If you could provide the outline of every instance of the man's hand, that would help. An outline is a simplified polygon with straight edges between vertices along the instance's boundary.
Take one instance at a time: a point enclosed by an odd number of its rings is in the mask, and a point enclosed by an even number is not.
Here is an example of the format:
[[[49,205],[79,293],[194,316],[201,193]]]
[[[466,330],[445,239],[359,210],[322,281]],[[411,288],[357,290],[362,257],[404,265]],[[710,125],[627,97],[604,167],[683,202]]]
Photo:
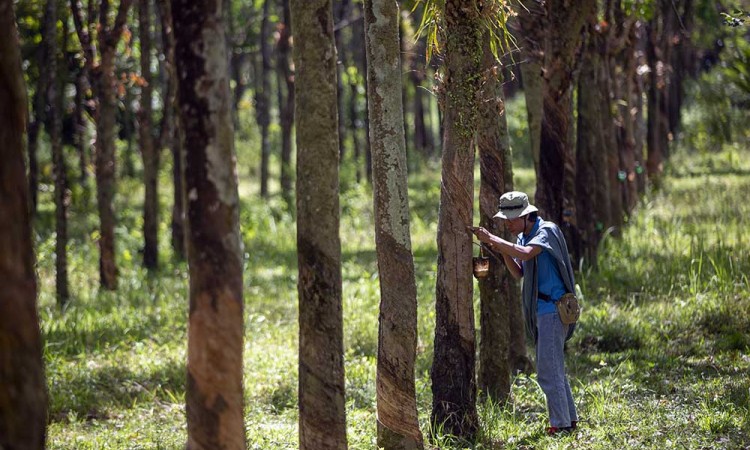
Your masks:
[[[492,238],[495,236],[483,227],[470,227],[472,232],[481,242],[490,245],[492,242]]]

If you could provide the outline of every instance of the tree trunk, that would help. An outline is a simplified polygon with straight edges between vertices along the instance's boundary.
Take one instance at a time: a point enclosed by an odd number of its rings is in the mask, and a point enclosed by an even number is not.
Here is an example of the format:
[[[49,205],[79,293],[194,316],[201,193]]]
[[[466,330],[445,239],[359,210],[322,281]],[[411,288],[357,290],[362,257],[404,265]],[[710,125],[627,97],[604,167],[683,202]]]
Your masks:
[[[62,308],[68,303],[69,299],[67,264],[67,231],[66,198],[67,184],[66,169],[62,141],[62,121],[61,116],[63,109],[59,79],[51,76],[47,84],[46,96],[48,133],[50,137],[55,187],[54,191],[56,243],[55,247],[56,293],[57,304]],[[57,4],[55,0],[47,0],[45,11],[45,36],[49,39],[45,39],[46,54],[50,55],[45,66],[45,70],[52,74],[57,74],[57,55],[58,55],[56,30],[57,18]]]
[[[344,163],[349,130],[346,125],[344,80],[347,67],[343,34],[345,29],[344,22],[347,16],[349,10],[348,6],[350,0],[337,0],[334,6],[334,32],[335,44],[337,55],[337,106],[339,113],[337,122],[339,137],[339,162]]]
[[[541,129],[543,110],[544,88],[543,70],[547,44],[547,35],[545,31],[547,27],[547,14],[543,0],[533,0],[525,3],[524,7],[518,8],[517,25],[522,44],[521,53],[524,63],[520,65],[523,83],[523,87],[526,103],[531,151],[536,173],[539,174],[540,144]]]
[[[360,139],[362,129],[367,130],[369,126],[366,113],[362,118],[358,107],[360,99],[359,90],[359,83],[363,84],[364,89],[367,89],[367,80],[366,76],[367,66],[365,55],[365,48],[363,20],[352,20],[351,27],[351,38],[349,42],[348,56],[350,66],[354,68],[350,70],[349,87],[350,92],[349,103],[349,127],[352,137],[352,142],[356,163],[357,181],[361,182],[363,173],[368,183],[372,183],[372,156],[369,152],[369,143],[366,135],[364,140]],[[350,8],[352,12],[348,14],[353,17],[362,17],[363,12],[358,11],[359,3],[351,3]],[[363,153],[365,157],[365,167],[360,166]],[[367,97],[365,96],[365,107],[367,103]]]
[[[480,191],[479,195],[480,225],[494,234],[510,239],[510,235],[497,226],[493,218],[498,208],[498,201],[502,193],[513,190],[512,162],[502,87],[502,73],[489,45],[489,39],[485,37],[482,61],[483,69],[483,91],[479,105],[477,143],[480,159]],[[490,260],[491,270],[486,278],[479,279],[480,307],[479,388],[483,394],[502,404],[509,397],[511,368],[509,357],[510,331],[511,327],[509,309],[512,300],[520,302],[519,298],[510,294],[518,290],[517,283],[511,278],[502,261]]]
[[[74,21],[75,29],[79,39],[83,61],[76,78],[76,121],[77,144],[79,155],[79,163],[81,174],[81,182],[84,187],[86,205],[90,198],[88,182],[88,161],[94,159],[89,142],[86,138],[86,120],[84,114],[88,109],[96,118],[96,106],[87,108],[87,91],[91,88],[94,103],[96,100],[96,75],[92,71],[95,51],[90,35],[88,23],[85,23],[80,4],[78,0],[70,0],[71,15]],[[88,4],[89,9],[88,22],[95,22],[93,1]]]
[[[636,70],[633,74],[633,90],[631,93],[631,112],[635,111],[633,120],[635,149],[636,160],[637,188],[639,197],[645,195],[646,183],[646,167],[644,155],[644,149],[647,139],[646,128],[647,130],[646,122],[644,116],[644,101],[645,81],[649,75]],[[639,55],[635,62],[637,66],[643,63],[644,47],[646,34],[644,31],[644,22],[639,20],[633,28],[633,51]]]
[[[596,266],[598,244],[605,228],[610,222],[609,206],[608,149],[604,136],[604,128],[612,125],[610,110],[611,106],[606,77],[609,73],[601,67],[606,67],[605,32],[597,22],[597,10],[593,9],[589,11],[587,41],[583,52],[578,84],[578,114],[576,164],[576,206],[584,260],[587,266]]]
[[[647,146],[648,150],[647,165],[648,179],[657,186],[660,185],[665,149],[663,148],[665,139],[661,136],[663,131],[660,105],[662,101],[665,80],[663,64],[660,64],[660,51],[657,46],[657,41],[659,34],[658,17],[651,20],[647,28],[648,40],[646,50],[647,61],[651,69],[650,74],[647,107],[648,112],[647,127]]]
[[[47,398],[39,324],[36,305],[37,287],[29,211],[28,186],[25,175],[23,137],[26,118],[26,90],[21,69],[21,61],[12,1],[0,1],[0,106],[0,178],[0,246],[0,277],[3,281],[3,287],[0,291],[0,362],[0,425],[0,448],[24,450],[44,450],[47,418]]]
[[[297,155],[297,229],[299,316],[299,448],[303,450],[347,449],[346,430],[342,308],[341,251],[339,232],[339,154],[337,123],[336,78],[336,57],[331,0],[292,0],[291,5],[292,22],[295,27],[293,54],[295,66],[295,112]]]
[[[268,198],[270,144],[269,137],[270,115],[270,102],[271,90],[270,86],[271,64],[271,50],[268,41],[270,34],[270,5],[272,0],[265,0],[264,2],[259,41],[261,61],[261,68],[259,80],[256,80],[256,97],[257,117],[261,135],[261,154],[260,177],[260,194],[262,198]]]
[[[115,98],[114,49],[102,47],[101,64],[99,68],[99,99],[97,111],[96,169],[98,211],[100,219],[100,284],[105,289],[114,291],[117,287],[117,271],[115,259],[114,225],[116,221],[113,208],[113,202],[115,191]]]
[[[239,204],[235,166],[234,141],[227,53],[222,10],[226,5],[221,2],[196,2],[189,0],[173,0],[171,5],[174,18],[175,56],[179,77],[179,97],[181,122],[184,126],[185,150],[185,188],[187,192],[188,254],[190,277],[190,295],[186,400],[187,404],[188,449],[246,449],[243,413],[242,367],[243,334],[242,255],[239,228]]]
[[[379,326],[377,378],[378,447],[390,449],[423,449],[423,441],[418,422],[414,371],[417,341],[417,297],[414,266],[410,240],[406,150],[403,114],[399,28],[399,9],[397,3],[390,0],[364,0],[366,54],[368,62],[368,86],[370,126],[370,145],[373,156],[373,180],[375,220],[375,232],[381,294]]]
[[[184,260],[186,253],[185,230],[185,195],[183,187],[184,176],[183,172],[184,158],[182,143],[179,110],[179,104],[177,96],[178,79],[175,61],[175,42],[171,3],[167,1],[156,1],[161,21],[163,49],[165,57],[167,76],[167,94],[165,98],[163,135],[171,151],[173,162],[172,172],[173,184],[173,202],[171,216],[171,244],[175,257],[179,260]]]
[[[89,198],[89,189],[88,185],[89,181],[88,164],[88,148],[86,136],[87,124],[86,126],[85,111],[86,93],[88,82],[88,76],[84,67],[80,67],[75,80],[75,108],[74,112],[75,136],[75,144],[79,159],[79,182],[84,189],[85,195],[85,200],[88,204]]]
[[[625,165],[627,172],[626,195],[626,202],[628,213],[632,212],[637,204],[639,197],[638,182],[640,167],[640,160],[636,150],[637,146],[636,137],[636,116],[633,111],[637,111],[636,99],[636,89],[637,65],[635,45],[636,41],[636,25],[633,21],[624,31],[626,35],[626,45],[622,52],[621,59],[623,63],[623,77],[622,84],[623,94],[620,110],[622,118],[625,147]]]
[[[153,121],[152,102],[153,80],[151,72],[151,13],[149,0],[139,0],[139,31],[141,51],[141,74],[143,81],[141,88],[141,93],[139,117],[139,138],[143,161],[143,170],[145,189],[143,234],[144,232],[144,241],[143,264],[148,270],[155,270],[158,266],[158,185],[159,151],[155,146],[153,134]]]
[[[289,0],[282,0],[283,6],[283,24],[280,25],[277,52],[277,69],[284,82],[286,97],[279,102],[282,147],[281,148],[281,183],[282,196],[291,208],[293,199],[292,183],[293,169],[291,160],[292,148],[292,128],[294,124],[294,106],[295,102],[294,91],[294,78],[290,59],[292,27],[289,6]],[[279,83],[279,92],[284,91]]]
[[[473,141],[477,126],[476,100],[481,75],[482,29],[478,3],[450,0],[445,3],[444,116],[444,131],[441,193],[438,228],[438,261],[436,295],[436,320],[434,358],[431,373],[433,397],[432,424],[444,426],[445,432],[470,440],[474,439],[478,424],[476,404],[475,357],[475,329],[473,305],[472,254],[472,238],[465,228],[473,223],[473,172],[474,160]]]
[[[586,11],[595,7],[596,3],[592,0],[560,4],[546,3],[548,19],[548,50],[546,54],[544,100],[540,142],[540,159],[537,174],[536,204],[545,218],[559,224],[565,234],[569,249],[573,251],[573,262],[580,258],[575,204],[575,153],[571,137],[573,137],[572,94],[574,83],[574,73],[578,62],[576,56],[579,50]]]
[[[109,0],[102,0],[99,16],[100,21],[98,34],[100,58],[100,63],[97,68],[96,81],[97,106],[96,171],[98,209],[100,218],[100,286],[107,290],[115,290],[117,286],[117,271],[115,259],[115,249],[114,226],[116,221],[113,208],[113,201],[115,190],[115,141],[116,109],[116,80],[114,70],[116,45],[119,40],[132,0],[121,0],[114,26],[110,28],[107,22],[109,7]]]

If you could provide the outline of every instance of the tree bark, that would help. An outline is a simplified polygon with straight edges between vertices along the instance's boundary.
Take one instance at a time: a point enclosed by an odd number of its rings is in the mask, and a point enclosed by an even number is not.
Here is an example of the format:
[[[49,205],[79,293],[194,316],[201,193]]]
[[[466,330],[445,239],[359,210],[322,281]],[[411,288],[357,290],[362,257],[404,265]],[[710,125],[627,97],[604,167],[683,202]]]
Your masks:
[[[271,64],[271,50],[268,41],[270,34],[270,5],[272,0],[264,0],[263,13],[259,38],[261,65],[260,77],[256,82],[256,97],[257,119],[261,134],[261,153],[260,176],[260,194],[263,199],[268,197],[270,145],[269,137],[270,115],[270,106],[271,90],[270,86]]]
[[[482,34],[479,6],[476,2],[450,0],[445,3],[444,118],[444,131],[441,194],[438,227],[438,262],[436,292],[436,320],[434,358],[431,372],[433,399],[431,422],[435,425],[443,425],[445,432],[469,440],[474,439],[478,424],[476,407],[475,354],[475,329],[473,303],[472,256],[472,238],[465,228],[473,223],[473,172],[474,160],[473,141],[477,127],[476,101],[481,76]]]
[[[67,212],[66,196],[67,188],[67,177],[62,140],[62,122],[61,115],[63,108],[59,77],[50,77],[46,86],[47,123],[50,140],[53,164],[54,179],[55,225],[56,236],[55,241],[56,297],[58,306],[62,308],[69,302],[69,296],[67,265]],[[44,44],[46,48],[45,53],[49,56],[44,70],[52,74],[57,74],[57,55],[58,55],[56,30],[57,18],[57,4],[55,0],[47,0],[45,11],[45,34],[47,38]]]
[[[291,64],[291,42],[292,28],[289,4],[289,0],[282,0],[283,6],[283,24],[280,24],[279,33],[279,39],[277,47],[277,69],[284,83],[286,98],[280,97],[279,105],[282,147],[281,148],[281,173],[280,180],[282,195],[288,206],[292,206],[293,198],[292,183],[293,169],[291,160],[292,150],[292,130],[294,123],[294,107],[295,103],[294,90],[294,76]],[[279,91],[283,91],[280,84]]]
[[[94,158],[91,146],[86,138],[86,121],[84,113],[89,112],[96,118],[96,105],[90,106],[88,104],[90,90],[94,105],[96,101],[96,84],[95,75],[92,71],[95,51],[91,38],[88,25],[84,20],[79,0],[70,0],[71,14],[81,47],[82,63],[76,78],[76,98],[75,115],[77,147],[79,154],[79,163],[81,183],[84,187],[85,197],[84,201],[88,204],[90,197],[88,181],[89,174],[88,163]],[[93,12],[94,8],[93,2],[89,2],[89,8],[88,23],[95,21]]]
[[[428,127],[429,121],[429,107],[425,107],[425,97],[423,83],[426,77],[426,65],[424,64],[425,42],[423,38],[417,40],[416,46],[414,47],[415,55],[409,60],[412,64],[409,71],[409,78],[413,85],[414,91],[413,102],[415,150],[425,159],[430,158],[434,156],[435,148],[431,133]]]
[[[337,123],[339,136],[339,159],[340,163],[344,162],[349,131],[346,126],[345,101],[344,81],[347,68],[343,34],[346,27],[343,25],[349,11],[349,4],[350,0],[340,0],[333,6],[334,22],[334,33],[335,45],[337,53],[337,95],[338,121]],[[357,175],[359,178],[359,171]]]
[[[543,75],[547,45],[547,13],[543,0],[534,0],[524,3],[523,7],[518,8],[517,25],[522,44],[521,53],[523,62],[520,66],[526,103],[531,151],[536,173],[539,174],[540,142],[543,110],[544,88],[544,80]]]
[[[85,106],[88,81],[88,76],[83,67],[79,67],[78,73],[76,74],[75,85],[75,101],[74,119],[75,129],[75,144],[79,159],[79,183],[83,186],[85,194],[85,200],[88,204],[89,198],[89,191],[88,154],[89,150],[87,145],[86,132],[87,129],[85,115],[86,110]]]
[[[179,105],[177,93],[178,85],[177,69],[175,63],[175,44],[174,27],[170,1],[156,1],[160,15],[162,32],[163,50],[165,56],[168,81],[167,95],[164,100],[165,104],[164,114],[169,116],[162,118],[166,123],[162,130],[166,130],[163,135],[171,151],[173,162],[172,172],[173,184],[173,202],[171,214],[171,245],[177,260],[184,260],[186,255],[185,220],[184,164],[184,156],[181,134],[182,130],[179,112]]]
[[[21,69],[21,60],[12,1],[0,1],[0,106],[0,178],[0,246],[0,277],[3,281],[3,287],[0,291],[0,362],[0,425],[0,448],[24,450],[42,450],[45,446],[47,411],[47,396],[36,302],[37,288],[29,209],[29,189],[25,175],[23,138],[26,118],[26,90]]]
[[[243,334],[242,255],[239,228],[239,204],[235,166],[234,139],[226,41],[224,35],[223,2],[197,2],[190,0],[173,0],[171,5],[174,18],[175,56],[179,77],[179,98],[181,122],[184,126],[185,166],[185,188],[187,192],[188,258],[190,277],[190,303],[188,332],[187,401],[188,449],[246,449],[243,413],[242,367]]]
[[[587,18],[587,40],[583,52],[578,84],[578,114],[576,164],[576,205],[584,262],[589,266],[596,266],[598,244],[605,228],[610,222],[609,206],[608,147],[604,135],[604,129],[613,125],[610,112],[611,104],[607,81],[608,70],[601,68],[606,66],[605,31],[598,22],[596,9],[592,7]]]
[[[650,67],[650,75],[647,105],[648,116],[647,123],[647,147],[648,151],[647,162],[647,172],[649,180],[656,186],[660,185],[663,168],[663,162],[666,150],[666,134],[663,125],[664,121],[660,106],[663,101],[666,80],[664,64],[661,57],[661,52],[657,45],[660,29],[658,17],[652,19],[647,27],[648,40],[646,50],[647,61]]]
[[[545,218],[559,224],[565,235],[575,262],[579,260],[577,223],[575,205],[575,157],[572,128],[572,92],[574,84],[574,75],[578,62],[576,56],[579,50],[586,11],[596,6],[593,0],[561,4],[550,2],[546,3],[548,23],[547,31],[548,47],[545,64],[545,74],[544,101],[540,140],[540,159],[537,174],[536,204]]]
[[[293,51],[295,67],[295,112],[297,155],[297,231],[299,315],[299,446],[301,450],[347,449],[346,431],[342,309],[341,248],[339,233],[339,151],[337,125],[336,75],[336,53],[334,39],[331,0],[293,0],[290,5],[295,34]]]
[[[479,195],[480,225],[496,235],[512,240],[510,233],[498,226],[493,219],[498,207],[498,201],[502,193],[513,190],[512,161],[502,86],[502,73],[489,45],[489,39],[485,36],[482,60],[483,76],[483,87],[479,105],[477,143],[480,159],[480,191]],[[501,261],[491,260],[489,276],[478,280],[480,295],[480,328],[479,373],[478,381],[480,392],[496,401],[502,403],[509,397],[511,368],[509,355],[511,322],[509,313],[512,302],[520,302],[517,283],[512,279]]]
[[[367,78],[367,64],[365,54],[364,28],[362,19],[363,13],[357,9],[361,7],[359,3],[350,3],[350,14],[352,18],[351,29],[351,37],[347,54],[350,67],[349,88],[350,93],[349,102],[349,127],[352,137],[352,142],[356,164],[357,181],[361,182],[363,173],[368,183],[372,183],[372,157],[369,147],[369,142],[366,135],[369,126],[367,114],[362,115],[358,106],[361,99],[359,92],[359,83],[363,83],[365,91],[368,85]],[[365,133],[364,140],[359,138],[364,127]],[[364,167],[360,166],[363,153],[365,162]],[[367,107],[367,96],[364,95],[365,107]]]
[[[114,70],[116,45],[120,38],[132,0],[121,0],[113,27],[108,26],[109,0],[102,0],[99,15],[98,49],[100,53],[100,62],[95,74],[95,81],[97,102],[96,111],[96,172],[98,209],[100,220],[100,286],[107,290],[115,290],[117,286],[117,269],[115,259],[115,247],[114,226],[116,221],[113,206],[115,190],[115,151],[116,99],[116,80]],[[87,64],[92,65],[94,61],[87,61]]]
[[[390,449],[423,449],[423,441],[418,422],[414,371],[417,341],[417,295],[409,226],[409,215],[406,148],[403,115],[399,28],[399,7],[393,0],[365,0],[364,6],[368,88],[370,125],[369,135],[373,158],[373,179],[375,222],[375,232],[381,294],[379,321],[378,358],[376,385],[377,391],[378,447]]]
[[[141,51],[141,74],[143,81],[141,88],[141,93],[139,117],[139,138],[143,161],[143,169],[145,189],[144,210],[143,214],[144,220],[143,228],[144,240],[143,265],[150,270],[155,270],[158,266],[158,176],[160,153],[155,144],[153,134],[153,116],[152,105],[153,77],[151,73],[151,10],[149,0],[139,0],[139,31]]]

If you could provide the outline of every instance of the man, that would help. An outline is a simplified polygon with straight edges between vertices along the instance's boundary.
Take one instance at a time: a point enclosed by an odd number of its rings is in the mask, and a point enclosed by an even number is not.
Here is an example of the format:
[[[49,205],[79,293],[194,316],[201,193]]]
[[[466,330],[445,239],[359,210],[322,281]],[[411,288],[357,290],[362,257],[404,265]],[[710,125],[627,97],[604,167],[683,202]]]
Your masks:
[[[564,364],[564,343],[572,334],[576,324],[564,325],[559,316],[556,303],[564,294],[574,292],[575,280],[563,233],[558,226],[539,217],[537,208],[530,204],[525,193],[514,191],[503,194],[500,199],[498,213],[493,217],[503,221],[511,233],[518,235],[516,245],[505,240],[480,227],[472,229],[477,238],[492,250],[500,253],[511,275],[517,279],[523,277],[522,299],[527,331],[535,338],[538,381],[546,396],[550,422],[547,433],[551,435],[576,428],[578,418]]]

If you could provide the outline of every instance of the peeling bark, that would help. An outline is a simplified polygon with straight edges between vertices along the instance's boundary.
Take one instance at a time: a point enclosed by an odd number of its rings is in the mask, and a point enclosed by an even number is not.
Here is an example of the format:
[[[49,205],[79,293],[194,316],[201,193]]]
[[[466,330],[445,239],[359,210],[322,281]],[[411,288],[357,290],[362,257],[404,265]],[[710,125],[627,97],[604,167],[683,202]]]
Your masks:
[[[295,112],[297,155],[297,180],[296,184],[299,317],[299,448],[303,450],[347,449],[346,434],[341,263],[341,246],[339,234],[339,139],[337,127],[336,61],[331,0],[291,0],[292,23],[295,31],[293,52],[295,67]]]
[[[242,361],[243,339],[242,255],[239,228],[239,204],[235,166],[234,139],[226,41],[224,33],[223,2],[196,2],[189,0],[173,0],[171,5],[174,16],[175,56],[179,77],[180,122],[184,125],[185,171],[185,188],[190,194],[186,203],[188,256],[190,279],[190,300],[188,334],[187,390],[186,394],[188,435],[187,449],[246,449],[243,418]]]
[[[0,394],[0,448],[24,450],[42,450],[45,446],[47,403],[47,396],[42,356],[42,347],[36,303],[37,287],[30,218],[28,184],[25,176],[23,139],[26,117],[26,91],[21,70],[21,59],[18,45],[16,24],[11,1],[0,1],[0,106],[0,199],[0,279],[4,281],[0,294]]]

